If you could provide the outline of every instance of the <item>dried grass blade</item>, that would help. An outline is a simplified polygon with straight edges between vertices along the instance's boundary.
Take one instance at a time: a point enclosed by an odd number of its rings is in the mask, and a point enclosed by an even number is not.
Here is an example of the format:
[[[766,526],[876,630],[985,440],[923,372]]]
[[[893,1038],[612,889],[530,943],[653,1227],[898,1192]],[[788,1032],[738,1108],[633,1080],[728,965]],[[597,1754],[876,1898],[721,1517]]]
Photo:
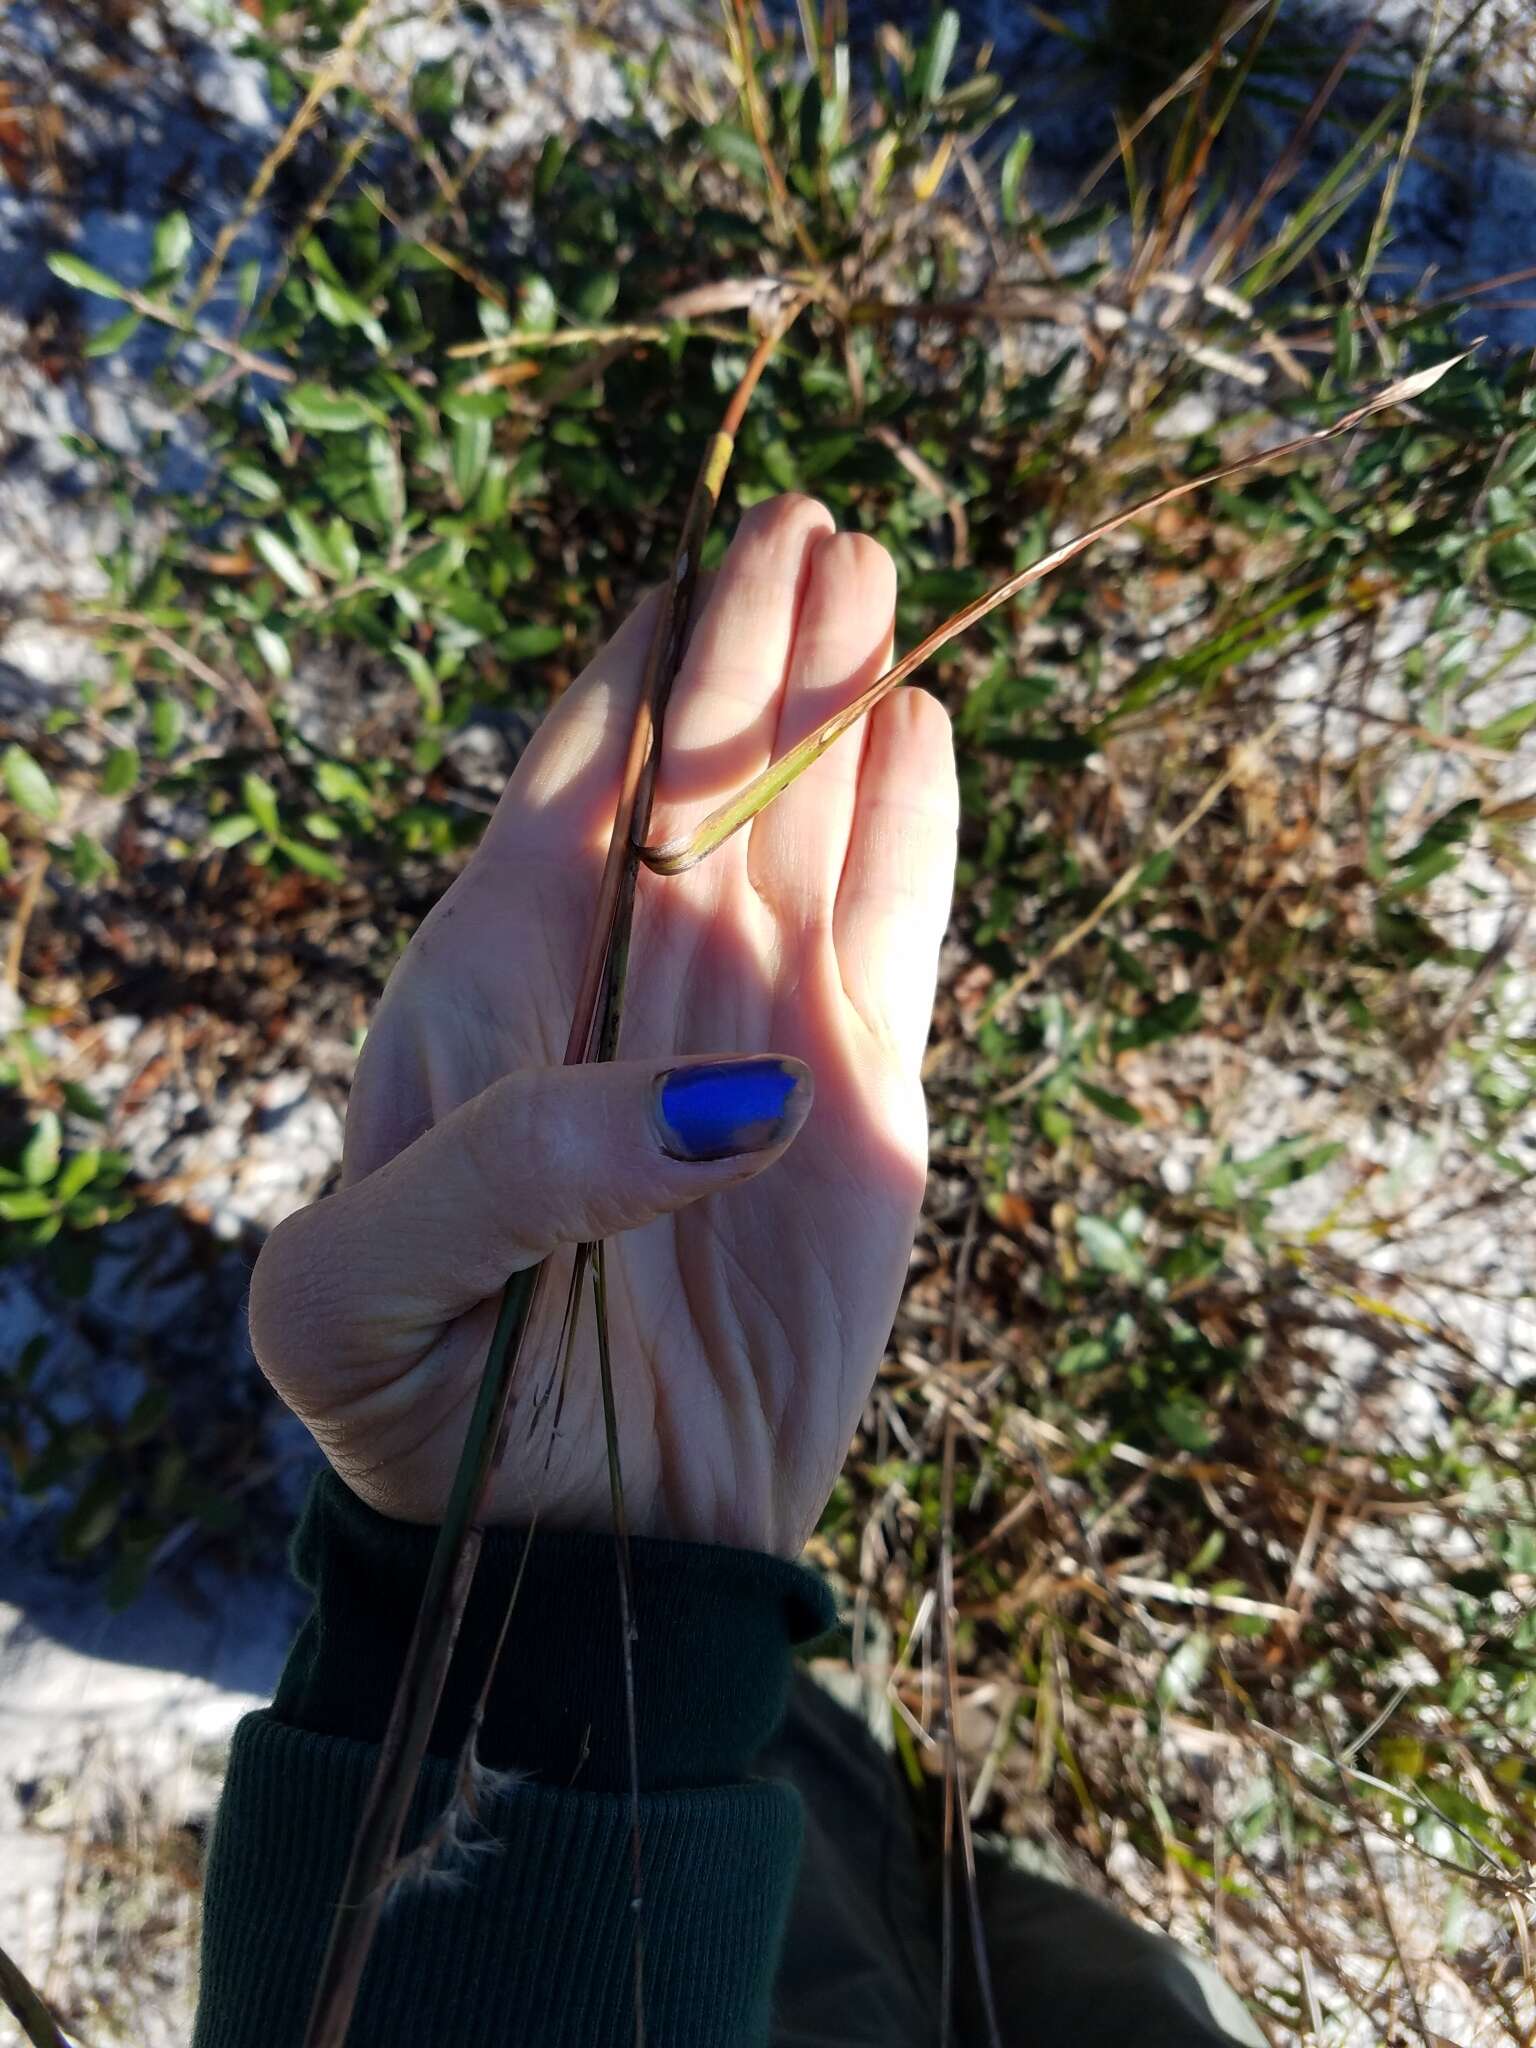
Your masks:
[[[530,1324],[547,1287],[548,1266],[514,1275],[504,1292],[486,1364],[389,1720],[333,1920],[304,2039],[305,2048],[343,2048],[462,1619],[482,1543],[479,1516],[504,1438],[508,1410]],[[566,1052],[566,1064],[581,1063],[617,1041],[636,877],[633,844],[648,825],[665,704],[680,661],[702,545],[719,499],[742,417],[772,352],[805,303],[798,298],[758,344],[702,461],[653,632]]]
[[[640,857],[652,871],[669,876],[689,870],[760,813],[896,687],[954,639],[1027,588],[1045,578],[1107,536],[1162,507],[1211,486],[1254,471],[1344,434],[1379,412],[1419,397],[1473,351],[1469,350],[1396,381],[1331,424],[1168,487],[1105,520],[1046,555],[951,616],[854,700],[713,812],[690,835],[641,849]]]
[[[956,1454],[956,1425],[952,1409],[946,1418],[941,1485],[941,1520],[939,1610],[945,1729],[945,1796],[946,1936],[952,1945],[953,1833],[957,1826],[964,1868],[968,1922],[976,1989],[985,2025],[987,2048],[1002,2048],[1002,2037],[993,1991],[985,1930],[981,1909],[974,1839],[964,1764],[960,1752],[957,1721],[958,1659],[955,1632],[957,1613],[954,1576],[954,1502]],[[945,1955],[945,1976],[952,1981],[952,1960]]]
[[[44,2002],[20,1968],[4,1950],[0,1947],[0,2001],[14,2016],[26,2040],[36,2048],[70,2048]]]
[[[514,1276],[503,1295],[487,1361],[384,1736],[359,1823],[318,1980],[305,2039],[308,2048],[343,2048],[355,2003],[456,1642],[483,1539],[476,1522],[499,1447],[507,1405],[533,1310],[541,1296],[548,1267],[541,1265]]]
[[[637,1640],[632,1560],[621,1468],[608,1322],[605,1247],[601,1241],[591,1248],[601,1390],[610,1484],[611,1508],[616,1544],[626,1722],[630,1779],[632,1879],[631,1894],[634,2019],[634,2048],[645,2048],[643,1888],[643,1847],[634,1651]]]

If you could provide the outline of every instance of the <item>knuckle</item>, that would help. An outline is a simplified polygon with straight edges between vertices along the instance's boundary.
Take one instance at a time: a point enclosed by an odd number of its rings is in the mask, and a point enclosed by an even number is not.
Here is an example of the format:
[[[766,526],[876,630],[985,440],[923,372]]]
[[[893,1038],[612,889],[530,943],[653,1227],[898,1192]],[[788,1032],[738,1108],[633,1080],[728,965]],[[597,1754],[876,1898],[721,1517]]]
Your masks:
[[[847,567],[853,571],[887,576],[894,586],[896,572],[894,562],[887,548],[872,535],[854,531],[840,532],[828,540],[828,549],[840,558],[846,558]]]
[[[756,540],[773,543],[791,542],[815,525],[831,526],[832,514],[820,501],[804,493],[788,492],[762,502],[750,509],[741,523],[741,531]]]
[[[302,1368],[305,1358],[323,1347],[334,1319],[328,1298],[333,1293],[325,1278],[333,1261],[319,1255],[315,1241],[316,1228],[328,1204],[320,1202],[281,1221],[268,1236],[252,1274],[249,1308],[252,1349],[262,1372],[280,1390]]]

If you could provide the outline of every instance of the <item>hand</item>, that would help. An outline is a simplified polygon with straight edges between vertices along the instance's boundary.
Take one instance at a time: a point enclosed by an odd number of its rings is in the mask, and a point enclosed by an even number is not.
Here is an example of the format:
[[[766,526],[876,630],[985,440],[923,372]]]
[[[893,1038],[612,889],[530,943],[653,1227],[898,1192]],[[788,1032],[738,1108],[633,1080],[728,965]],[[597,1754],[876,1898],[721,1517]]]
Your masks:
[[[341,1191],[279,1226],[258,1260],[250,1298],[253,1341],[262,1367],[357,1494],[388,1515],[425,1522],[440,1517],[507,1275],[553,1252],[557,1269],[528,1338],[489,1519],[608,1527],[609,1486],[590,1298],[556,1434],[531,1393],[552,1374],[573,1243],[604,1236],[622,1472],[634,1531],[796,1553],[826,1502],[881,1357],[902,1288],[924,1184],[927,1134],[920,1070],[952,884],[957,801],[948,719],[927,694],[899,690],[751,825],[684,877],[641,876],[619,1062],[568,1070],[562,1060],[652,622],[648,601],[552,710],[520,761],[475,858],[424,922],[391,980],[363,1055],[349,1110]],[[671,699],[651,839],[678,834],[869,683],[888,657],[896,580],[888,555],[867,537],[836,534],[824,508],[791,496],[748,512],[702,607]],[[774,1055],[774,1062],[680,1089],[657,1077],[702,1056]]]

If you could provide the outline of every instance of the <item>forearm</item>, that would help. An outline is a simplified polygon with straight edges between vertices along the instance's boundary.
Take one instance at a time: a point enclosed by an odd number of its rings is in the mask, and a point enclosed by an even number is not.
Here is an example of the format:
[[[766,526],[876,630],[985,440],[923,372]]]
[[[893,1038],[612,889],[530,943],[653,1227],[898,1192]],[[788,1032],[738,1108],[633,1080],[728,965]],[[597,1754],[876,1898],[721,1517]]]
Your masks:
[[[489,1799],[478,1823],[487,1846],[451,1861],[452,1877],[408,1886],[390,1902],[366,1977],[352,2037],[378,2048],[439,2039],[534,2048],[622,2048],[633,2039],[631,1822],[613,1541],[542,1533],[534,1544],[482,1733],[482,1760],[517,1779]],[[831,1618],[825,1594],[813,1577],[776,1560],[686,1544],[636,1543],[637,1667],[647,2022],[651,2036],[673,2048],[766,2042],[772,1982],[800,1845],[799,1801],[784,1784],[753,1781],[750,1765],[783,1714],[792,1642],[820,1632]],[[328,1477],[318,1485],[297,1541],[298,1569],[317,1597],[269,1712],[249,1717],[238,1732],[212,1850],[205,1915],[203,1989],[195,2048],[296,2048],[430,1548],[431,1532],[384,1521]],[[456,1755],[522,1551],[520,1535],[498,1531],[488,1540],[407,1843],[429,1828],[451,1797]]]

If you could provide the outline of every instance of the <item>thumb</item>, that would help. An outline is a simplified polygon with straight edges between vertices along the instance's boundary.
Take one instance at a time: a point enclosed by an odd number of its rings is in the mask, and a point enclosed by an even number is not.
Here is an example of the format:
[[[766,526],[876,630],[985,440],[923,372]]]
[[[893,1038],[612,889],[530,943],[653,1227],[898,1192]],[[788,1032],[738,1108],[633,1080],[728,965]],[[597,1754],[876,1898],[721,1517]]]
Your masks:
[[[660,1072],[653,1062],[630,1061],[518,1071],[489,1086],[372,1174],[280,1224],[267,1241],[252,1277],[250,1312],[253,1347],[265,1370],[280,1386],[298,1359],[324,1360],[328,1369],[375,1365],[420,1352],[445,1324],[498,1292],[508,1277],[564,1245],[614,1236],[750,1178],[781,1155],[805,1121],[813,1094],[810,1070],[795,1058],[749,1056],[681,1061]]]

